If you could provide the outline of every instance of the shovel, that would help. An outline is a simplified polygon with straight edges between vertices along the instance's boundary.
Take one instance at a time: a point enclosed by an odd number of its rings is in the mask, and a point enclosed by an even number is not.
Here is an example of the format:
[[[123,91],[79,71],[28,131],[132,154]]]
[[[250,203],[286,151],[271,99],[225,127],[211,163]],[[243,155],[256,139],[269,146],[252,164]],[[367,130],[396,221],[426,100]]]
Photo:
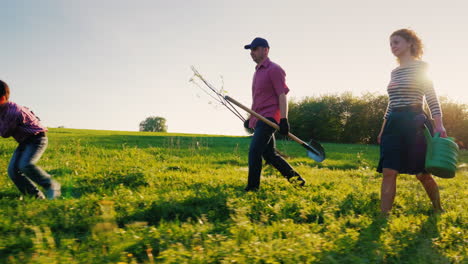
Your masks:
[[[314,160],[318,162],[322,162],[325,158],[325,151],[321,144],[312,139],[308,144],[291,133],[288,133],[288,137],[302,146],[307,150],[307,155]],[[269,120],[252,110],[243,105],[236,100],[228,96],[224,96],[224,99],[234,104],[240,108],[254,116],[268,125],[272,127],[277,130],[279,130],[279,126],[275,123]]]

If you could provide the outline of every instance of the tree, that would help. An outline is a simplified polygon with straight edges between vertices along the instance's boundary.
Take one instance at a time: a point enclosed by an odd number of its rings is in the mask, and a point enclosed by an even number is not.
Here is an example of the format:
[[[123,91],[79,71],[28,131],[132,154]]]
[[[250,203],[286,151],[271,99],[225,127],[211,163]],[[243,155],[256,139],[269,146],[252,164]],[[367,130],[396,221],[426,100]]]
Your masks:
[[[148,117],[143,121],[139,124],[139,129],[140,131],[153,132],[167,132],[167,130],[166,119],[162,117],[156,116],[152,116]]]

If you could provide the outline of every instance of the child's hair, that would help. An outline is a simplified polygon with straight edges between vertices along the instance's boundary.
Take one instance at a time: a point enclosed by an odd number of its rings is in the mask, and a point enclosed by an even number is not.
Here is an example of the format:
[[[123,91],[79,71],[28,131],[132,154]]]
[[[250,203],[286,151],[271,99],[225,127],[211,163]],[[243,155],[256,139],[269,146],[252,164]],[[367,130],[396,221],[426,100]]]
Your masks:
[[[410,50],[412,56],[420,60],[423,54],[423,43],[414,30],[408,29],[401,29],[392,33],[390,37],[397,36],[404,38],[404,39],[412,44]]]
[[[5,96],[6,100],[9,100],[10,91],[9,87],[4,81],[0,80],[0,97],[3,96]]]

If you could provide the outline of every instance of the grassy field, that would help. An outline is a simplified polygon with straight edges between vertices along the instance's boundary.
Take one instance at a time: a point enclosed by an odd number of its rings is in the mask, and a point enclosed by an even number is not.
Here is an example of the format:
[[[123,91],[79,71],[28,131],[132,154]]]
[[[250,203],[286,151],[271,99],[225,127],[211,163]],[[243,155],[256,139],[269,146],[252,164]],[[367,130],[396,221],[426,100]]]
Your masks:
[[[12,139],[0,141],[0,237],[0,263],[255,263],[467,263],[468,194],[467,190],[468,170],[464,166],[454,179],[438,179],[446,213],[433,216],[430,202],[415,176],[399,175],[397,194],[393,214],[388,220],[379,217],[379,195],[381,176],[375,172],[379,147],[364,145],[325,144],[327,160],[319,164],[307,158],[303,148],[292,142],[280,141],[277,146],[308,182],[305,188],[295,188],[270,167],[264,168],[260,192],[245,194],[249,137],[229,137],[200,135],[57,129],[51,129],[49,147],[39,164],[63,184],[63,198],[51,201],[22,198],[7,176],[6,167],[16,144]],[[463,151],[460,163],[468,163],[468,153]]]

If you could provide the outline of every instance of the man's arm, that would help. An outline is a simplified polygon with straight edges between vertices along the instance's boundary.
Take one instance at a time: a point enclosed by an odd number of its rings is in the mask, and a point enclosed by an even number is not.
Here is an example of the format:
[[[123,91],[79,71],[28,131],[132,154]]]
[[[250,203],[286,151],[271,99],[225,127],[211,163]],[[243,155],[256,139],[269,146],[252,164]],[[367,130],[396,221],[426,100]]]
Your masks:
[[[275,67],[269,72],[275,94],[278,95],[280,115],[279,132],[283,135],[288,135],[289,129],[289,124],[287,119],[288,115],[288,103],[286,94],[289,90],[285,82],[285,78],[286,74],[280,67]]]
[[[288,135],[289,131],[289,123],[287,118],[288,116],[288,106],[287,97],[285,93],[281,93],[279,96],[279,104],[281,119],[280,117],[279,130],[280,134],[284,135]]]
[[[287,95],[285,93],[281,93],[279,96],[279,106],[280,110],[281,118],[288,118],[288,108]]]

